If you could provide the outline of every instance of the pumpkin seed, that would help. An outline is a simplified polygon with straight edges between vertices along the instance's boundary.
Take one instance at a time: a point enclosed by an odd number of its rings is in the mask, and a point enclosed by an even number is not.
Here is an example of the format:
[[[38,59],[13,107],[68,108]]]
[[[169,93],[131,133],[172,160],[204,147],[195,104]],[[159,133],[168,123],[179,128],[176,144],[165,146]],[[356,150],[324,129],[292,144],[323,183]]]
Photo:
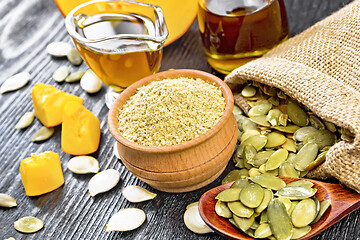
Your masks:
[[[28,217],[24,217],[14,222],[14,228],[18,231],[24,233],[33,233],[38,231],[44,227],[43,222],[39,219],[35,217],[27,216]]]
[[[33,112],[26,112],[19,120],[15,126],[16,129],[23,129],[31,125],[34,119],[34,115],[35,116]]]
[[[335,144],[336,138],[336,136],[331,132],[327,130],[319,130],[308,134],[304,139],[304,144],[309,143],[315,143],[317,144],[319,149],[321,149],[327,146],[331,146]]]
[[[229,202],[227,203],[228,207],[230,210],[234,215],[233,217],[235,218],[235,214],[237,217],[248,218],[253,217],[254,209],[247,207],[244,205],[239,201],[232,201],[234,202]],[[249,227],[250,228],[251,224]]]
[[[244,148],[244,154],[243,152],[244,162],[245,160],[248,164],[252,160],[257,153],[257,151],[253,145],[249,144],[247,144]]]
[[[233,109],[232,111],[234,115],[240,115],[240,117],[243,113],[243,112],[240,107],[239,108],[236,104],[235,106],[234,104]]]
[[[278,196],[287,198],[291,200],[300,200],[312,197],[313,196],[314,196],[317,191],[317,189],[313,188],[297,186],[287,186],[279,190],[275,193],[275,196]]]
[[[300,128],[294,133],[294,139],[297,141],[304,141],[305,137],[310,133],[318,131],[317,130],[317,129],[311,126],[308,126]]]
[[[298,239],[304,236],[311,231],[311,227],[310,226],[306,226],[301,228],[294,227],[293,231],[293,235],[292,235],[291,239]]]
[[[190,207],[185,211],[184,216],[184,222],[187,228],[193,232],[199,234],[204,234],[209,233],[214,231],[206,225],[206,224],[201,217],[198,209],[198,205],[195,205]]]
[[[309,118],[311,126],[312,126],[317,129],[322,130],[326,129],[325,128],[325,126],[321,120],[317,117],[313,115],[310,115]]]
[[[253,116],[249,118],[251,121],[261,126],[268,127],[270,127],[271,126],[269,122],[267,120],[265,115],[255,115],[257,116]]]
[[[122,192],[123,196],[129,201],[133,203],[136,203],[146,201],[153,199],[158,195],[147,190],[141,187],[134,185],[130,185],[126,187],[125,187]]]
[[[281,164],[282,163],[287,159],[288,155],[288,151],[285,149],[280,149],[276,151],[269,157],[269,158],[267,162],[265,163],[266,169],[266,171],[277,169]]]
[[[290,217],[295,207],[299,202],[300,201],[293,201],[295,200],[291,201],[291,206],[289,210],[288,211]]]
[[[277,96],[273,96],[268,99],[268,101],[274,106],[279,106],[280,102],[279,98]]]
[[[9,238],[3,240],[17,240],[15,238],[11,237]]]
[[[83,63],[83,58],[82,60],[80,53],[75,49],[73,48],[68,52],[67,57],[67,59],[74,65],[76,66],[81,65],[82,61]]]
[[[288,125],[286,126],[275,126],[271,127],[279,131],[287,133],[295,133],[300,127],[296,125]]]
[[[49,44],[48,44],[46,48],[47,53],[55,57],[63,57],[67,56],[69,52],[72,48],[72,47],[69,43],[63,42],[53,42]]]
[[[224,178],[222,181],[222,184],[225,184],[230,182],[235,181],[242,178],[247,176],[247,171],[240,170],[235,169],[235,170],[230,171]],[[245,173],[246,171],[246,175]]]
[[[260,204],[255,210],[256,213],[260,213],[265,210],[268,206],[268,205],[273,198],[273,193],[272,191],[268,189],[264,189],[264,196],[262,202]]]
[[[50,127],[50,128],[43,126],[37,131],[35,133],[32,138],[32,141],[35,142],[39,142],[44,141],[48,139],[52,136],[54,132],[54,128]]]
[[[73,73],[66,77],[65,82],[71,83],[72,82],[80,81],[81,77],[82,78],[85,73],[86,72],[80,71]]]
[[[241,189],[237,188],[229,188],[231,189],[227,189],[219,193],[215,198],[216,199],[220,200],[224,202],[227,202],[238,201],[240,196]]]
[[[335,125],[335,124],[332,123],[327,121],[323,121],[324,123],[324,124],[328,130],[334,133],[338,130],[337,129]]]
[[[272,108],[272,104],[265,100],[259,104],[253,107],[249,110],[248,115],[250,117],[261,115],[267,115],[270,109]]]
[[[260,224],[258,228],[256,229],[254,234],[255,238],[266,238],[272,235],[271,228],[270,230],[270,225],[266,223],[262,223],[264,224]]]
[[[67,66],[62,66],[60,67],[56,70],[55,71],[53,74],[53,79],[57,82],[61,82],[65,81],[65,80],[69,74],[69,70]]]
[[[292,177],[296,178],[299,177],[299,174],[294,167],[290,162],[282,162],[279,168],[279,176],[286,177]]]
[[[284,205],[279,199],[273,199],[269,204],[267,211],[267,213],[268,219],[272,234],[274,235],[276,239],[281,240],[287,240],[291,238],[293,231],[293,226],[290,218]]]
[[[82,89],[89,93],[95,93],[101,90],[102,86],[101,80],[97,77],[93,71],[89,69],[85,73],[82,77],[80,81],[80,85]]]
[[[265,146],[267,148],[274,148],[280,146],[286,142],[286,137],[282,134],[278,132],[272,132],[267,135],[267,142]]]
[[[240,195],[240,199],[241,203],[250,208],[256,208],[260,205],[263,200],[264,196],[264,190],[257,184],[250,184],[242,189]]]
[[[17,90],[23,87],[29,82],[30,78],[30,74],[27,72],[21,72],[19,73],[14,75],[4,81],[0,88],[0,93],[2,94],[8,92]]]
[[[313,169],[319,165],[326,160],[326,157],[327,151],[320,153],[313,162],[309,164],[306,168],[306,170],[310,170],[309,171]]]
[[[294,165],[297,170],[302,171],[306,170],[307,166],[312,163],[315,159],[317,155],[318,151],[318,145],[314,143],[308,143],[304,145],[297,154],[294,160]]]
[[[279,118],[279,125],[283,126],[287,126],[288,116],[287,114],[283,113],[282,113]]]
[[[241,92],[241,94],[242,96],[247,98],[252,97],[257,93],[255,92],[257,92],[255,88],[250,86],[245,86]]]
[[[198,206],[199,202],[197,201],[192,203],[191,203],[186,206],[186,210],[192,206]]]
[[[266,119],[272,126],[276,126],[279,125],[279,121],[280,115],[283,113],[278,109],[271,109],[268,113],[266,117]]]
[[[320,203],[320,208],[318,213],[316,217],[311,223],[312,224],[313,224],[319,221],[323,215],[330,206],[330,202],[329,200],[325,200]]]
[[[287,105],[287,113],[292,122],[296,125],[302,127],[308,125],[309,121],[309,118],[305,111],[292,101],[289,101]]]
[[[254,167],[250,169],[249,169],[248,173],[250,177],[251,177],[262,174],[259,169],[258,169]]]
[[[234,219],[235,218],[231,218],[229,219],[228,219],[230,223],[236,227],[236,228],[240,229],[237,225]]]
[[[99,162],[94,157],[88,156],[77,156],[70,159],[67,166],[69,170],[73,172],[74,173],[81,174],[94,173],[98,173],[100,169],[99,166]]]
[[[1,193],[0,194],[0,207],[8,207],[8,208],[17,206],[17,202],[16,202],[15,198],[14,198],[7,194]]]
[[[249,138],[249,137],[257,135],[259,135],[262,133],[258,130],[248,130],[244,132],[240,138],[240,142],[242,142]]]
[[[250,228],[254,222],[256,217],[252,216],[248,218],[244,217],[241,217],[234,215],[233,218],[235,222],[238,227],[239,228],[244,232],[245,232],[250,229]]]
[[[295,207],[291,215],[291,219],[294,226],[298,228],[307,226],[309,224],[315,219],[317,211],[315,202],[311,199],[309,198],[307,199],[301,200]]]
[[[250,184],[248,180],[245,178],[241,178],[243,179],[239,179],[234,182],[231,187],[232,188],[237,188],[241,189],[245,187]],[[244,170],[243,168],[242,170]],[[240,192],[239,193],[240,195]]]
[[[267,210],[265,210],[261,212],[260,219],[260,224],[264,223],[268,223]]]
[[[215,211],[217,214],[218,215],[225,218],[232,218],[233,216],[232,212],[231,212],[226,203],[219,200],[218,200],[215,205]]]
[[[264,147],[266,145],[267,141],[267,137],[263,135],[255,135],[248,138],[239,145],[238,150],[238,154],[241,154],[241,156],[243,155],[244,147],[248,144],[250,144],[255,147],[256,150],[258,151]]]
[[[266,151],[258,152],[251,161],[248,162],[254,166],[259,167],[263,164],[267,162],[269,158],[275,151],[273,150],[268,150]]]
[[[294,187],[292,186],[296,187],[300,186],[301,187],[305,187],[309,188],[313,187],[314,184],[312,182],[305,180],[298,180],[287,184],[286,186],[289,187]]]
[[[277,94],[277,89],[273,87],[267,86],[269,85],[264,85],[263,90],[264,93],[269,96],[276,96]]]
[[[90,180],[88,185],[89,191],[89,192],[92,197],[100,193],[102,193],[111,190],[112,188],[116,186],[120,179],[120,172],[114,169],[108,169],[95,174]]]
[[[117,147],[117,141],[115,141],[113,147],[113,152],[115,157],[119,159],[120,159],[120,158]]]
[[[257,222],[255,220],[254,222],[250,228],[251,229],[255,230],[256,229],[261,225]]]
[[[136,208],[124,208],[126,209],[122,209],[112,216],[106,226],[106,231],[130,231],[135,229],[139,227],[144,223],[146,219],[146,215],[144,211],[140,209]]]
[[[281,145],[282,148],[288,150],[286,151],[291,152],[296,153],[297,152],[297,148],[295,143],[292,139],[288,138],[287,137],[285,143]]]
[[[278,176],[278,168],[273,170],[268,170],[267,172],[266,168],[266,164],[264,164],[260,166],[259,169],[260,172],[267,175],[276,176],[274,177]]]
[[[245,132],[251,130],[258,130],[257,127],[257,125],[253,122],[251,121],[247,118],[243,120],[242,123],[242,130]]]
[[[262,174],[262,175],[255,176],[250,178],[254,183],[256,183],[265,188],[268,188],[274,190],[278,190],[283,188],[286,186],[285,182],[281,179],[277,177],[266,174]]]
[[[320,208],[320,203],[318,199],[314,196],[315,197],[310,198],[315,202],[316,208],[316,212],[315,216],[317,216],[319,212]]]
[[[291,202],[292,201],[288,199],[283,197],[279,197],[278,199],[283,203],[289,215],[290,216],[289,212],[292,204]]]

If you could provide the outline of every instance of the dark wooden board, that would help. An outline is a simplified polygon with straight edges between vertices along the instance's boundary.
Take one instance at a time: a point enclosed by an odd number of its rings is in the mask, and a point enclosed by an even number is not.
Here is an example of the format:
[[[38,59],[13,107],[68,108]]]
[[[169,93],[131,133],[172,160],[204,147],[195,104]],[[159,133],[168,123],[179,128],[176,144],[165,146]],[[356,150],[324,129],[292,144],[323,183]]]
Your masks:
[[[71,84],[58,84],[51,79],[53,71],[62,65],[70,66],[71,70],[86,70],[87,66],[83,64],[79,67],[74,67],[65,59],[57,59],[50,56],[45,52],[46,45],[53,41],[71,41],[65,29],[63,18],[51,0],[0,0],[0,84],[12,75],[21,71],[29,71],[32,77],[31,82],[25,87],[18,91],[0,95],[0,192],[9,193],[17,199],[18,207],[9,209],[0,208],[0,240],[13,236],[17,239],[159,239],[224,239],[216,234],[197,235],[189,231],[183,223],[183,215],[186,205],[199,199],[202,193],[218,185],[227,172],[234,168],[231,161],[221,177],[211,184],[199,190],[182,194],[168,194],[154,190],[133,176],[113,155],[113,139],[107,127],[106,119],[108,110],[104,103],[105,87],[97,94],[90,95],[84,92],[77,83]],[[101,169],[114,168],[121,172],[121,182],[112,190],[93,198],[88,194],[87,184],[92,175],[75,175],[65,168],[71,156],[60,151],[60,135],[61,127],[56,127],[55,135],[49,140],[41,144],[31,142],[31,138],[35,131],[42,126],[37,119],[27,130],[16,130],[13,125],[25,111],[32,111],[31,88],[38,82],[54,85],[59,89],[79,96],[85,99],[84,105],[100,119],[102,135],[100,149],[93,155],[99,159]],[[27,197],[22,186],[20,175],[18,171],[21,159],[29,157],[31,153],[39,153],[50,149],[60,154],[65,178],[65,185],[56,191],[37,197]],[[161,70],[172,68],[190,68],[202,70],[216,74],[207,64],[201,48],[201,42],[196,21],[186,34],[176,42],[165,48]],[[345,5],[351,0],[285,0],[292,37],[300,32]],[[111,216],[119,210],[126,207],[139,207],[147,213],[147,220],[139,229],[126,233],[105,232],[105,226]],[[357,211],[313,239],[320,240],[331,239],[360,240],[359,228],[360,220],[358,216],[360,212]],[[131,184],[137,184],[159,194],[154,200],[145,203],[131,204],[121,196],[121,188]],[[45,228],[34,234],[20,234],[13,227],[13,221],[28,215],[39,217],[45,222]]]

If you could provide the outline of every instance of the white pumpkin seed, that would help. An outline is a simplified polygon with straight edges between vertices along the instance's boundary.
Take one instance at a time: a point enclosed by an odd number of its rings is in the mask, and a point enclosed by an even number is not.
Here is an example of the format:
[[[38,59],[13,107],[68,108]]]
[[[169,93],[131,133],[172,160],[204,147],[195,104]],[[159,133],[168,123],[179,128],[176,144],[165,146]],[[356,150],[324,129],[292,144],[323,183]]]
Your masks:
[[[83,63],[83,58],[82,60],[80,53],[75,49],[73,48],[68,52],[67,57],[67,59],[74,65],[76,66],[81,65],[82,61]]]
[[[65,82],[71,83],[73,82],[80,81],[80,80],[83,76],[86,73],[82,71],[78,71],[78,72],[73,73],[66,77]]]
[[[15,198],[14,198],[7,194],[1,193],[0,194],[0,207],[8,207],[8,208],[17,206],[17,204]]]
[[[69,70],[67,66],[62,66],[60,67],[56,70],[55,71],[53,74],[53,79],[57,82],[61,82],[66,81],[64,80],[68,77],[69,73]]]
[[[69,170],[75,173],[80,174],[94,173],[98,173],[100,169],[99,167],[99,163],[96,158],[89,156],[77,156],[70,159],[67,166]]]
[[[44,141],[48,139],[52,136],[54,132],[54,128],[50,127],[50,128],[43,126],[37,131],[35,133],[32,138],[32,141],[35,142],[39,142]]]
[[[157,196],[157,194],[150,192],[143,188],[138,186],[132,185],[128,185],[130,186],[125,187],[122,192],[123,196],[129,201],[133,203],[136,203],[145,201],[153,199]]]
[[[198,206],[199,202],[197,201],[195,202],[193,202],[189,204],[186,206],[186,210],[192,206]]]
[[[95,93],[101,90],[102,86],[101,80],[97,77],[93,71],[89,69],[85,73],[82,77],[80,81],[80,85],[82,89],[89,93]]]
[[[120,158],[117,148],[117,141],[115,141],[113,147],[113,152],[116,158],[120,159]]]
[[[124,208],[126,209],[122,209],[112,216],[106,226],[106,231],[130,231],[135,229],[139,227],[144,223],[146,219],[146,215],[144,211],[140,209],[136,208]]]
[[[31,125],[33,121],[35,116],[33,112],[26,112],[19,120],[15,126],[16,129],[23,129]]]
[[[187,228],[193,232],[199,234],[204,234],[213,232],[214,231],[210,228],[206,224],[201,217],[198,209],[198,205],[195,205],[190,207],[185,211],[184,216],[184,222]]]
[[[88,185],[90,195],[93,196],[97,195],[97,194],[105,192],[111,190],[112,188],[116,186],[120,179],[120,172],[114,169],[108,169],[98,173],[91,178]]]
[[[8,92],[17,90],[23,87],[29,82],[30,78],[30,74],[27,72],[19,72],[21,73],[16,74],[4,81],[0,88],[0,93],[2,94]]]
[[[15,238],[11,237],[9,238],[3,239],[6,240],[17,240]]]
[[[38,231],[44,227],[43,222],[39,219],[35,217],[27,216],[29,217],[24,217],[14,222],[14,228],[18,231],[24,233],[33,233]]]
[[[67,56],[69,52],[72,48],[72,47],[69,43],[63,42],[53,42],[49,44],[48,44],[46,48],[47,53],[55,57],[63,57]]]

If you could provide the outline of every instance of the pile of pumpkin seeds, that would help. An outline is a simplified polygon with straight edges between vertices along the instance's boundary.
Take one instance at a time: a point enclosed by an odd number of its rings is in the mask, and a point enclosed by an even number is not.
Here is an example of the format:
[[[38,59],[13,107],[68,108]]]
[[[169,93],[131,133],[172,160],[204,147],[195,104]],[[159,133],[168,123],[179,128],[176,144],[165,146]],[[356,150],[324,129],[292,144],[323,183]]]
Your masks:
[[[317,190],[310,181],[300,180],[292,182],[286,185],[282,179],[268,174],[261,174],[248,178],[243,178],[239,179],[228,189],[221,192],[216,196],[217,202],[215,206],[215,212],[220,216],[228,219],[230,223],[251,237],[284,240],[301,238],[311,231],[310,224],[316,223],[330,206],[330,202],[327,200],[321,202],[314,196]]]
[[[276,176],[295,177],[304,177],[309,171],[323,162],[330,147],[341,139],[347,141],[353,141],[354,135],[345,129],[337,127],[333,123],[322,120],[308,109],[287,96],[280,90],[255,82],[253,82],[243,87],[241,94],[247,101],[250,107],[247,117],[243,115],[241,109],[235,106],[233,112],[238,124],[238,139],[240,143],[233,157],[236,167],[241,169],[229,174],[241,176],[253,176],[266,173]]]

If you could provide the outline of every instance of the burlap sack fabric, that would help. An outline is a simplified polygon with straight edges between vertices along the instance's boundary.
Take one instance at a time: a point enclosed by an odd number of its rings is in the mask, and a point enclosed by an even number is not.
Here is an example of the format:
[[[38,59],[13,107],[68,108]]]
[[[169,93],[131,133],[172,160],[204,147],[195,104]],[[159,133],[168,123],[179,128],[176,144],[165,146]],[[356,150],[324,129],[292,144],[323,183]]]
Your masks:
[[[238,94],[239,87],[248,81],[257,81],[281,89],[289,96],[297,100],[306,106],[321,118],[334,123],[339,126],[346,128],[356,135],[354,142],[340,141],[331,148],[326,156],[326,161],[321,165],[309,173],[308,177],[324,179],[330,177],[334,177],[344,184],[360,193],[360,0],[356,0],[342,9],[316,24],[305,31],[278,46],[259,59],[251,62],[235,70],[224,79],[233,91],[236,103],[246,111],[250,108],[244,99]]]

